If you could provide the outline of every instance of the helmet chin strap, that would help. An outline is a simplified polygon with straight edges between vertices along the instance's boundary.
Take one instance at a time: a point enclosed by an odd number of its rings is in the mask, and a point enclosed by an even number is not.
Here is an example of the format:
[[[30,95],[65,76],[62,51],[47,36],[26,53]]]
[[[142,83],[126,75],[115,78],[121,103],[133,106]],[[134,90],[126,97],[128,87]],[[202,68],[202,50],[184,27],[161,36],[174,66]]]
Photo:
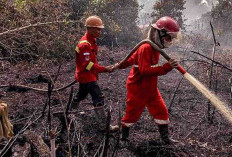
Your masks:
[[[147,38],[157,44],[161,49],[165,48],[163,41],[161,40],[162,36],[160,32],[160,30],[156,29],[153,27],[151,27],[148,33],[148,37]]]
[[[162,48],[166,48],[165,47],[164,43],[162,39],[165,35],[166,33],[161,30],[157,30],[158,32],[160,43],[162,46]],[[162,32],[164,35],[161,35]]]

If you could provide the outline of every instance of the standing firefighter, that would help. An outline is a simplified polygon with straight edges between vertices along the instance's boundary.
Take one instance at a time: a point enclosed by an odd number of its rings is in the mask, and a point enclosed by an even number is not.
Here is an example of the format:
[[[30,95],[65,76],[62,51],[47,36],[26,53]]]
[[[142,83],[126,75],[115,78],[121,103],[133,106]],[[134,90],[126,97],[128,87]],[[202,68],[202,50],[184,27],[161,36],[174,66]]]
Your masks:
[[[162,141],[166,144],[170,144],[175,141],[169,138],[168,128],[169,120],[169,116],[167,108],[161,95],[157,87],[157,77],[161,75],[165,75],[179,64],[173,59],[166,63],[162,66],[158,65],[160,54],[159,52],[153,49],[149,43],[143,43],[134,53],[131,57],[121,64],[116,64],[114,69],[118,68],[122,69],[127,67],[133,65],[128,77],[126,85],[127,89],[127,94],[126,109],[125,114],[121,121],[122,127],[122,140],[127,140],[129,136],[129,129],[133,124],[137,122],[143,111],[146,106],[149,112],[153,117],[155,122],[158,126]],[[148,38],[158,46],[162,49],[170,46],[174,38],[176,38],[179,33],[179,26],[177,22],[173,19],[169,17],[162,17],[152,25],[148,34]]]
[[[104,106],[104,98],[102,93],[97,83],[98,77],[98,73],[111,72],[112,72],[112,67],[108,66],[107,67],[99,65],[97,61],[97,55],[98,47],[96,42],[96,38],[100,36],[102,28],[104,28],[104,26],[102,20],[97,16],[91,16],[86,19],[85,25],[87,29],[86,34],[82,37],[77,45],[75,50],[76,66],[75,78],[79,83],[79,90],[77,94],[73,100],[71,107],[73,108],[77,108],[79,104],[79,102],[85,99],[89,92],[91,95],[96,116],[96,118],[102,128],[104,125],[106,120],[106,116]],[[111,127],[111,129],[115,129],[112,126]]]

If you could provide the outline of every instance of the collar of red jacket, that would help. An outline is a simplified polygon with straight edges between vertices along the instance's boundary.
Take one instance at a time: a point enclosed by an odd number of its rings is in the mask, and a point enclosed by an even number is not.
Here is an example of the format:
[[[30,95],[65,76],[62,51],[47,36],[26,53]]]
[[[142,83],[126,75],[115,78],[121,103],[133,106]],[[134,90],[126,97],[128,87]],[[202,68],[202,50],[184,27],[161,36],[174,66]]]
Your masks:
[[[85,35],[88,41],[92,43],[96,43],[96,38],[94,38],[91,36],[92,35],[87,32]]]

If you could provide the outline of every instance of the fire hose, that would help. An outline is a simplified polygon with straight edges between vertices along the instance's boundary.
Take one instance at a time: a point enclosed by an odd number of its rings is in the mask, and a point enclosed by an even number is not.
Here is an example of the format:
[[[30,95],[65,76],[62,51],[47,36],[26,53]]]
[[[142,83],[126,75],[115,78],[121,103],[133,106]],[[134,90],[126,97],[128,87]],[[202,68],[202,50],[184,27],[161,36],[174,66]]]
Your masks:
[[[149,43],[152,47],[154,49],[160,52],[161,55],[168,61],[171,59],[163,50],[158,47],[155,43],[148,39],[145,39],[143,40],[134,47],[131,51],[119,64],[119,66],[123,64],[129,57],[130,59],[130,57],[139,47],[140,46],[145,43]],[[184,75],[186,72],[186,71],[182,66],[178,64],[178,67],[176,69]]]
[[[176,69],[194,86],[215,106],[230,123],[232,123],[232,112],[230,108],[214,94],[208,89],[199,81],[194,77],[187,72],[179,63]],[[165,52],[158,47],[155,43],[148,39],[144,39],[146,40],[143,40],[135,46],[127,56],[121,61],[120,61],[118,66],[120,67],[140,46],[145,43],[149,43],[153,49],[157,51],[168,61],[171,59]]]

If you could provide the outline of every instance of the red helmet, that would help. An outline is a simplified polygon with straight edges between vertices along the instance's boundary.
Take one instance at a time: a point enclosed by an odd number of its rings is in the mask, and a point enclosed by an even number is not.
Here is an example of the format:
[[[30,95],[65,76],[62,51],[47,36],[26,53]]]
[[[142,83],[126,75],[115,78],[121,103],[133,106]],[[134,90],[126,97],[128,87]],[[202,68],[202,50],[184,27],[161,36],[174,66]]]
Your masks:
[[[162,17],[159,19],[153,24],[151,25],[155,28],[159,30],[164,30],[168,33],[175,32],[179,32],[179,26],[177,22],[177,21],[170,17],[166,16],[164,17]]]

